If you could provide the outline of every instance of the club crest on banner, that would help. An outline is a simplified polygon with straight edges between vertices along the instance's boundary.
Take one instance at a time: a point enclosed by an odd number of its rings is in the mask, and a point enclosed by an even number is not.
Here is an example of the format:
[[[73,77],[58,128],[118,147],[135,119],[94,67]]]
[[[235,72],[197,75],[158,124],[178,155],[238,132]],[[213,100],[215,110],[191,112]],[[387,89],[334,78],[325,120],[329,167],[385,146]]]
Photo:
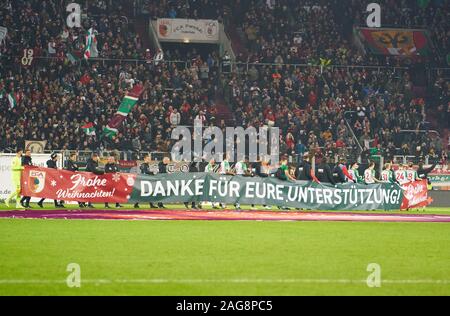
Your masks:
[[[45,187],[45,183],[46,173],[43,171],[35,171],[31,170],[30,172],[28,185],[29,185],[30,190],[34,193],[39,193],[43,191]]]

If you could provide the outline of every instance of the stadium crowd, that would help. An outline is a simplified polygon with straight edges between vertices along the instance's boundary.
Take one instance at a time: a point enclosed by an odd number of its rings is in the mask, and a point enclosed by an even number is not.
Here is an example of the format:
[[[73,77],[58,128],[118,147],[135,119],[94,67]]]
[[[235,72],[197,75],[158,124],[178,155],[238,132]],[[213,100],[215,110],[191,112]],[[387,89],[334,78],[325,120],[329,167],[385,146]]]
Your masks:
[[[111,59],[130,58],[146,58],[147,51],[143,48],[138,35],[134,31],[131,24],[126,24],[118,17],[102,15],[92,16],[81,29],[71,29],[68,35],[62,19],[64,15],[63,6],[56,7],[56,1],[51,1],[41,12],[40,1],[27,1],[26,5],[21,2],[8,2],[0,12],[1,16],[9,30],[6,45],[1,45],[2,62],[0,66],[0,89],[2,96],[0,108],[2,112],[0,134],[0,149],[5,150],[23,147],[25,140],[49,140],[46,149],[93,150],[168,151],[170,127],[179,124],[192,124],[194,116],[215,112],[213,103],[218,75],[218,56],[204,61],[198,56],[188,69],[178,69],[175,64],[162,63],[157,66],[149,62],[131,63],[113,61],[72,63],[67,56],[68,51],[82,59],[84,31],[93,26],[98,32],[97,36],[99,57]],[[99,141],[102,128],[118,107],[127,90],[138,81],[146,86],[141,105],[129,117],[122,133],[112,140]],[[23,66],[21,62],[23,49],[34,49],[32,66]],[[85,135],[81,127],[90,122],[95,123],[97,137]],[[12,106],[7,97],[11,92],[18,102]],[[50,48],[54,44],[55,54]]]
[[[348,147],[356,147],[355,136],[364,150],[381,145],[391,159],[394,154],[425,156],[429,154],[433,156],[438,155],[442,152],[442,143],[438,137],[430,137],[426,134],[403,133],[399,130],[412,130],[427,129],[424,99],[415,97],[412,91],[412,86],[407,72],[385,70],[381,71],[361,68],[326,69],[323,73],[317,68],[303,68],[285,67],[274,72],[271,67],[253,67],[229,81],[229,95],[236,114],[237,124],[245,126],[251,125],[256,126],[263,124],[282,127],[284,139],[288,154],[292,151],[301,150],[302,146],[297,146],[299,141],[308,148],[315,147],[323,147],[327,150],[337,151],[344,155]],[[441,114],[448,117],[448,110],[441,105]],[[422,147],[417,153],[417,146]],[[395,149],[401,147],[401,152]]]
[[[351,40],[353,26],[366,26],[366,6],[374,1],[330,0],[326,1],[304,0],[251,0],[247,1],[235,0],[224,1],[216,0],[167,0],[163,1],[143,0],[141,10],[151,18],[165,17],[174,18],[218,19],[241,30],[248,53],[238,56],[238,60],[246,62],[317,64],[320,58],[330,59],[334,65],[384,65],[397,66],[406,61],[402,58],[365,56],[357,51]],[[376,2],[382,6],[382,24],[389,27],[425,28],[430,31],[433,42],[437,45],[437,64],[445,65],[448,52],[448,33],[449,25],[447,0],[418,1],[399,1],[381,0]]]
[[[26,140],[48,140],[46,150],[86,150],[95,151],[112,150],[169,152],[171,147],[170,135],[172,128],[178,125],[192,125],[194,117],[202,118],[207,124],[214,123],[217,112],[216,97],[222,94],[232,107],[236,126],[279,126],[282,130],[281,154],[300,155],[307,151],[329,156],[348,155],[352,148],[358,149],[357,139],[364,149],[378,148],[380,153],[389,158],[395,154],[440,156],[445,150],[439,138],[434,138],[425,133],[406,135],[399,130],[429,129],[425,122],[427,107],[431,106],[442,125],[449,122],[448,83],[442,78],[436,77],[432,99],[417,98],[407,70],[387,68],[261,66],[257,64],[239,67],[230,77],[220,74],[220,55],[215,52],[204,58],[194,51],[187,54],[169,51],[165,62],[157,63],[151,61],[155,52],[148,52],[132,24],[120,16],[128,14],[125,1],[116,1],[112,7],[108,1],[96,1],[81,28],[65,28],[65,1],[7,1],[0,7],[0,19],[8,31],[7,40],[0,47],[2,61],[0,65],[0,112],[0,150],[22,149]],[[329,6],[315,6],[313,1],[274,0],[262,1],[242,1],[195,0],[189,1],[142,1],[150,17],[179,17],[218,18],[243,29],[247,54],[238,55],[238,61],[257,63],[300,63],[317,65],[321,57],[336,65],[399,65],[400,59],[363,56],[351,43],[349,36],[352,27],[344,21],[361,21],[361,4],[349,0],[346,13],[341,16],[334,15],[333,7],[344,8],[341,1],[329,1]],[[430,10],[423,10],[413,5],[409,11],[390,1],[381,1],[399,15],[388,13],[388,24],[408,26],[419,24],[429,25],[441,51],[448,51],[446,9],[434,1]],[[115,139],[101,138],[102,129],[115,112],[127,90],[135,83],[144,83],[145,91],[140,105],[134,109]],[[142,59],[138,62],[86,61],[82,59],[85,33],[92,27],[97,31],[98,57],[110,59]],[[32,65],[22,65],[23,49],[33,49]],[[97,135],[87,135],[81,127],[93,122]],[[187,60],[188,64],[169,63],[168,59]],[[12,105],[6,95],[12,94],[17,102]]]

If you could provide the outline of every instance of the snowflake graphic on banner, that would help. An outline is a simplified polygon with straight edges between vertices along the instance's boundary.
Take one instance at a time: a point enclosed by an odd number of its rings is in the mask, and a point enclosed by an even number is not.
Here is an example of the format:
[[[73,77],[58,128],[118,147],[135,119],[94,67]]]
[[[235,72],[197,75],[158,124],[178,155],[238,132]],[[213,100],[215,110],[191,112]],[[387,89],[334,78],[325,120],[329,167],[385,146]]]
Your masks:
[[[112,177],[113,181],[115,182],[119,182],[121,178],[119,174],[114,174]]]
[[[51,182],[51,186],[54,187],[56,187],[57,183],[55,180],[52,180]]]

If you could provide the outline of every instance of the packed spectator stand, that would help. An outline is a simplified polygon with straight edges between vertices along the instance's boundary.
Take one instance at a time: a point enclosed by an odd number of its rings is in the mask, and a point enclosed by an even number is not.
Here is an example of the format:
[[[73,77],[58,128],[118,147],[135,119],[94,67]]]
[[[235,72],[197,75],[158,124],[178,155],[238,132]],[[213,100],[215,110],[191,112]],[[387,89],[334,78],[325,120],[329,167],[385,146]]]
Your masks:
[[[448,75],[434,68],[445,66],[448,49],[448,1],[431,1],[425,9],[414,3],[405,9],[405,4],[397,1],[378,1],[386,8],[385,23],[397,27],[427,26],[436,45],[435,55],[427,61],[363,54],[352,42],[352,27],[364,23],[365,1],[296,1],[292,0],[244,1],[195,0],[185,1],[135,1],[132,9],[126,1],[98,1],[90,7],[81,28],[65,28],[66,1],[5,1],[0,7],[0,21],[8,30],[7,40],[1,45],[0,88],[4,96],[0,101],[0,151],[10,151],[23,146],[26,140],[48,140],[46,150],[69,150],[151,152],[169,152],[173,143],[170,139],[171,130],[178,125],[192,125],[195,117],[204,116],[208,124],[246,126],[276,126],[282,129],[281,153],[294,157],[308,151],[321,155],[355,157],[355,153],[368,157],[379,154],[390,160],[396,155],[441,158],[446,156],[447,150],[442,142],[443,130],[449,123]],[[230,75],[221,72],[219,50],[202,55],[194,48],[187,52],[167,51],[165,61],[157,64],[151,61],[156,52],[145,44],[136,22],[141,18],[218,18],[224,22],[229,32],[239,34],[236,43],[237,60]],[[110,139],[101,137],[102,130],[130,87],[137,82],[145,85],[145,91],[141,101],[128,118],[117,137]],[[82,59],[83,38],[91,26],[97,30],[98,57],[88,61]],[[426,64],[430,74],[425,92],[417,93],[409,67],[414,63]],[[225,123],[218,118],[218,100],[225,101],[234,117]],[[81,127],[90,122],[95,124],[96,136],[86,135]],[[24,50],[31,50],[33,57],[32,65],[23,65]],[[18,103],[13,108],[5,96],[13,92]],[[346,8],[345,14],[336,15],[334,8]],[[427,131],[438,129],[439,136]],[[328,60],[330,64],[321,64],[321,60]]]

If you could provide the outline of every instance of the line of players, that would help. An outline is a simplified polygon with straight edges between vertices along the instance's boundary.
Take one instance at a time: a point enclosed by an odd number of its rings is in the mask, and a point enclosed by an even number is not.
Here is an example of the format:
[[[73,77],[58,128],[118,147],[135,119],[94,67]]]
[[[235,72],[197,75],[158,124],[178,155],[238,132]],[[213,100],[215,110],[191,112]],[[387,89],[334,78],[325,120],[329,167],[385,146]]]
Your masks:
[[[33,164],[30,150],[25,150],[25,154],[22,149],[18,149],[16,155],[12,161],[11,172],[12,176],[11,179],[13,187],[12,193],[10,195],[5,201],[5,203],[8,208],[12,200],[16,200],[16,209],[22,209],[24,208],[29,209],[33,208],[30,205],[31,197],[27,196],[21,197],[20,193],[21,191],[21,173],[25,166],[33,166]],[[54,153],[50,155],[50,159],[46,163],[47,167],[50,168],[57,169],[57,165],[58,155]],[[64,201],[56,201],[55,199],[54,204],[56,208],[64,208]],[[42,208],[44,207],[43,204],[46,199],[41,199],[37,204]]]
[[[399,164],[397,170],[394,170],[391,162],[385,164],[379,179],[376,176],[376,163],[372,161],[362,175],[359,174],[360,166],[358,162],[351,163],[347,169],[346,159],[340,159],[332,170],[328,158],[323,158],[320,164],[317,165],[315,172],[312,172],[311,165],[311,156],[305,155],[303,160],[298,166],[296,170],[296,180],[317,181],[323,183],[337,184],[350,182],[369,185],[379,183],[395,183],[402,185],[406,183],[428,179],[428,174],[432,172],[436,166],[436,164],[429,168],[425,169],[423,162],[420,162],[418,170],[414,170],[414,165],[411,161],[407,165]]]
[[[233,168],[228,155],[225,155],[223,161],[218,165],[213,158],[202,171],[197,163],[191,163],[190,172],[197,172],[215,173],[223,175],[237,175],[249,177],[275,177],[284,181],[312,181],[323,183],[337,184],[350,182],[369,185],[379,183],[397,183],[401,185],[407,183],[424,179],[428,179],[428,175],[437,165],[425,169],[423,162],[419,162],[419,170],[415,170],[411,161],[407,166],[400,164],[397,170],[393,170],[392,163],[386,163],[379,179],[376,179],[375,162],[371,162],[362,177],[359,172],[359,166],[357,162],[350,164],[348,169],[345,159],[341,159],[332,170],[328,158],[324,158],[312,171],[312,156],[306,153],[292,175],[286,157],[276,166],[271,166],[269,160],[260,160],[255,163],[250,163],[247,159],[237,162]],[[12,162],[12,181],[16,190],[5,201],[8,207],[10,202],[14,198],[18,201],[20,197],[20,174],[24,165],[33,166],[31,152],[27,149],[24,156],[22,150],[18,150]],[[104,169],[99,167],[100,156],[94,152],[86,164],[86,171],[99,175],[106,173],[119,173],[120,169],[114,156],[109,157]],[[143,158],[143,162],[140,167],[140,172],[145,175],[166,174],[171,160],[166,157],[158,164],[158,173],[151,170],[151,156],[147,154]],[[74,172],[79,171],[76,154],[72,153],[66,163],[65,169]],[[52,153],[46,164],[48,168],[57,169],[58,154]],[[25,196],[16,203],[16,208],[31,208],[30,203],[31,198]],[[164,203],[150,203],[150,208],[165,208]],[[78,202],[80,208],[94,208],[93,204]],[[194,202],[184,204],[186,208],[202,208]],[[64,208],[64,201],[54,201],[55,208]],[[213,208],[227,208],[223,203],[212,203]],[[36,204],[43,209],[45,199],[42,199]],[[240,209],[240,204],[235,204],[235,209]],[[140,208],[139,204],[135,203],[134,208]],[[105,208],[110,208],[109,204],[105,202]],[[122,208],[120,204],[116,203],[116,208]],[[269,209],[269,206],[263,206]]]
[[[11,168],[13,189],[11,194],[5,201],[6,206],[9,207],[12,200],[16,200],[16,209],[32,209],[31,204],[30,206],[31,197],[25,196],[21,197],[20,193],[21,191],[21,182],[20,184],[21,174],[25,166],[33,166],[33,164],[30,150],[26,150],[24,154],[22,149],[16,150],[16,155],[13,159]],[[86,172],[91,172],[95,174],[113,173],[117,173],[120,171],[114,157],[108,157],[108,161],[104,169],[99,168],[100,157],[95,152],[87,162],[86,168]],[[78,172],[79,168],[77,162],[77,155],[74,153],[69,156],[66,165],[65,170],[74,172]],[[49,160],[46,163],[47,168],[57,169],[58,154],[52,153]],[[55,208],[65,208],[64,201],[60,201],[54,200],[54,204]],[[88,207],[89,208],[94,208],[94,206],[90,203],[79,202],[79,207],[82,208]],[[45,199],[41,199],[37,204],[40,208],[43,208]],[[115,207],[122,207],[118,202]],[[105,207],[109,208],[108,203],[105,203]]]

